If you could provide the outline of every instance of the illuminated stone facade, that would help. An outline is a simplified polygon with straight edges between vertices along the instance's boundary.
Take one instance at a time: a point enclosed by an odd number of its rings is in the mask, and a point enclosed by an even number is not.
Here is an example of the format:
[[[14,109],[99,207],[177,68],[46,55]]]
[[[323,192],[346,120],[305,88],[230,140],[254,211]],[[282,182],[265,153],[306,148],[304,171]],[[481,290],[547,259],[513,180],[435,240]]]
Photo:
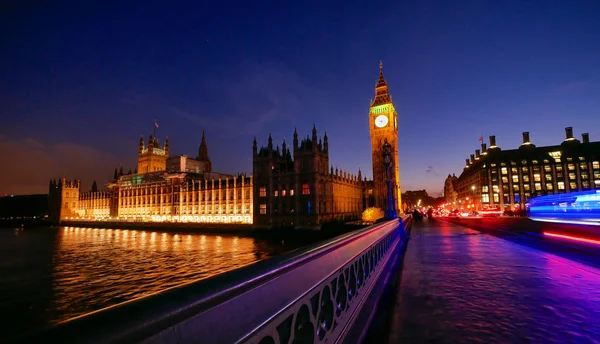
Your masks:
[[[267,228],[286,227],[317,229],[324,223],[336,220],[347,220],[360,219],[365,203],[365,183],[359,170],[358,177],[329,166],[329,151],[327,134],[320,140],[317,136],[317,129],[313,127],[312,136],[299,141],[298,134],[294,131],[292,152],[284,140],[281,147],[273,147],[273,139],[269,135],[267,147],[258,148],[256,138],[253,143],[253,174],[255,179],[253,189],[254,205],[254,226]]]
[[[79,217],[94,218],[109,218],[110,216],[112,196],[113,193],[110,191],[101,191],[93,192],[84,192],[80,193],[78,202],[79,202],[77,209],[78,209],[77,213]]]
[[[118,195],[118,218],[126,220],[153,221],[202,222],[215,223],[252,223],[252,178],[244,175],[235,176],[221,175],[214,176],[188,173],[169,173],[164,172],[122,176],[117,182],[109,185]]]
[[[50,181],[49,186],[49,219],[52,221],[57,222],[64,219],[78,216],[79,214],[80,180],[68,180],[65,178],[61,178],[57,180],[55,179]]]
[[[138,173],[145,173],[166,170],[166,162],[169,155],[169,143],[167,138],[162,148],[157,138],[150,135],[147,146],[146,147],[142,136],[140,139],[138,149],[138,165],[137,169]]]
[[[513,210],[524,207],[528,199],[540,195],[600,189],[600,142],[590,142],[588,133],[582,134],[582,142],[574,138],[572,127],[566,127],[566,139],[559,145],[553,146],[537,147],[530,141],[529,132],[523,132],[523,142],[518,149],[502,150],[497,146],[495,136],[490,136],[490,147],[486,148],[485,144],[467,159],[465,168],[457,181],[457,208],[468,209],[479,209],[487,207],[498,207],[503,210]]]
[[[453,174],[451,175],[449,174],[445,181],[444,186],[444,199],[446,204],[451,205],[456,205],[456,202],[458,198],[457,186],[458,178]]]
[[[374,188],[374,198],[375,206],[384,210],[388,209],[388,201],[387,172],[384,166],[382,148],[386,141],[391,145],[391,153],[392,163],[391,170],[392,192],[396,200],[396,211],[402,209],[401,200],[401,193],[399,167],[398,144],[398,116],[393,103],[391,96],[388,91],[388,87],[383,74],[382,65],[380,62],[380,71],[375,90],[375,99],[371,101],[370,106],[369,117],[372,153],[373,176]]]
[[[109,190],[93,192],[80,192],[80,181],[68,181],[64,178],[57,181],[51,181],[49,190],[50,218],[54,221],[94,220],[156,222],[162,221],[212,223],[252,223],[253,207],[252,176],[240,175],[226,175],[213,172],[203,132],[198,158],[194,159],[186,158],[182,166],[181,160],[174,162],[167,171],[168,140],[161,149],[157,139],[151,137],[148,146],[144,146],[143,137],[140,141],[138,152],[138,173],[117,176],[117,179],[107,184]],[[194,166],[194,171],[190,172],[189,166]]]

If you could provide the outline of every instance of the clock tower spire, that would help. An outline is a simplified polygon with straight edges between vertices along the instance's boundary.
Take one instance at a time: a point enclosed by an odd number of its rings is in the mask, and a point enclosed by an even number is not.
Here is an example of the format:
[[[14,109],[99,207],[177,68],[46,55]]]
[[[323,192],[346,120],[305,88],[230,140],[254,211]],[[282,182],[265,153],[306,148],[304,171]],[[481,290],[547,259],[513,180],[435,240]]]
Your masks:
[[[391,145],[391,171],[390,175],[392,186],[392,194],[395,199],[395,204],[396,210],[401,210],[401,194],[398,155],[398,133],[397,114],[388,90],[388,86],[385,80],[383,72],[383,65],[380,60],[379,76],[375,88],[375,98],[371,101],[369,115],[373,170],[374,192],[375,206],[386,211],[388,207],[387,196],[387,173],[383,158],[383,146],[386,141]]]
[[[388,87],[384,77],[383,70],[383,64],[380,60],[380,68],[379,77],[375,89],[375,99],[371,102],[371,107],[379,105],[387,104],[392,102],[388,91]]]

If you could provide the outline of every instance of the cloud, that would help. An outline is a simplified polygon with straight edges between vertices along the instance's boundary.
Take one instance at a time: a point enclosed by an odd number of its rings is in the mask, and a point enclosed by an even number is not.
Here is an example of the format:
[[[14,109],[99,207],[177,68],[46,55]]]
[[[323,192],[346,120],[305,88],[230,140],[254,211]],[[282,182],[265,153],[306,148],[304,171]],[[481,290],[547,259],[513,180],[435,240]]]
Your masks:
[[[89,189],[93,180],[97,180],[98,184],[101,185],[110,179],[115,166],[118,166],[118,158],[106,152],[90,147],[70,142],[64,142],[56,144],[44,143],[32,138],[17,139],[6,136],[0,136],[0,155],[3,159],[3,167],[0,171],[0,195],[9,194],[24,194],[47,193],[49,179],[64,176],[70,179],[75,178],[81,179],[83,190]]]
[[[426,170],[426,173],[436,175],[434,176],[438,176],[438,174],[435,170],[433,166],[428,166]]]
[[[181,117],[210,131],[219,132],[228,136],[242,134],[255,134],[263,128],[276,122],[286,122],[291,124],[301,113],[300,105],[304,103],[301,99],[310,90],[301,81],[296,73],[282,64],[273,62],[259,63],[252,61],[246,61],[237,68],[231,71],[231,75],[226,75],[215,84],[221,99],[214,104],[204,104],[206,108],[199,110],[184,108],[179,105],[169,105],[168,109]]]
[[[560,92],[577,92],[586,89],[589,83],[587,81],[581,80],[577,80],[579,81],[573,81],[565,84],[559,87]]]

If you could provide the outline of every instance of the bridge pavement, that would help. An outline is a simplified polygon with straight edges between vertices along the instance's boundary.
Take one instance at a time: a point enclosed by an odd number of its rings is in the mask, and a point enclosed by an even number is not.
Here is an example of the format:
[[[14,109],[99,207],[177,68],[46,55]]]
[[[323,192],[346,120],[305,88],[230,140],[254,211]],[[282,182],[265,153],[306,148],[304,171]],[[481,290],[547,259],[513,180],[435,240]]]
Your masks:
[[[600,343],[600,270],[596,268],[509,241],[460,226],[440,221],[431,223],[424,219],[422,223],[414,223],[404,263],[404,270],[394,305],[389,338],[389,343]]]

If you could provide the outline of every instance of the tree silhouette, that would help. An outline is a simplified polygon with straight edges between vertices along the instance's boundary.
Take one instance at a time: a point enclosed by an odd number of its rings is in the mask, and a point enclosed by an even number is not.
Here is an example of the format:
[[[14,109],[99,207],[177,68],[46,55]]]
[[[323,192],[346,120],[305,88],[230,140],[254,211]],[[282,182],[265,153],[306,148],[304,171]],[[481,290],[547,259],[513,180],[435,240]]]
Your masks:
[[[122,165],[119,170],[119,176],[123,176],[124,174]]]
[[[129,168],[128,175],[131,175],[132,174],[132,170],[130,169]]]
[[[113,179],[116,180],[118,179],[118,175],[117,168],[115,168],[114,173]]]
[[[137,166],[134,171],[135,174],[139,173],[138,172]]]
[[[98,190],[96,181],[94,180],[92,186],[92,190],[90,191],[94,192],[97,192]]]

